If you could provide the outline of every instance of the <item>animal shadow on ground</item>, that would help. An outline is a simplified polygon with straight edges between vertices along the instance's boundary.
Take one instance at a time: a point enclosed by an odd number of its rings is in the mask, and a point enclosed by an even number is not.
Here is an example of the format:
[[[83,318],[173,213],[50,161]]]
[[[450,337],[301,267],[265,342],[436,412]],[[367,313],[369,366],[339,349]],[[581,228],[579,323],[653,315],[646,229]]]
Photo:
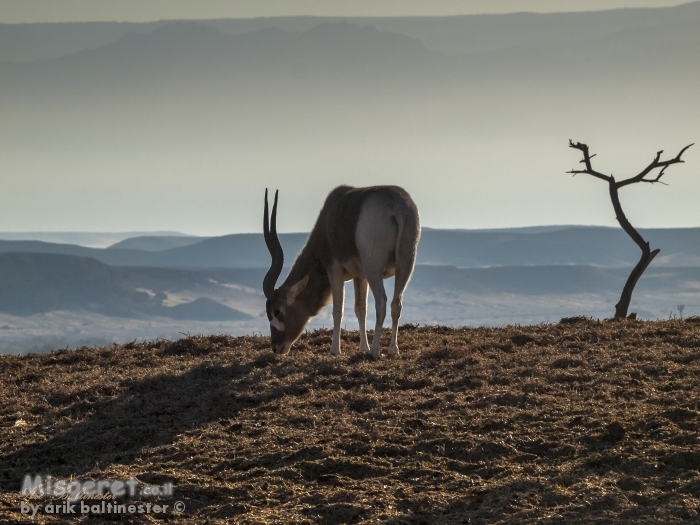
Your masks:
[[[56,423],[52,430],[53,437],[39,442],[24,444],[3,458],[0,479],[2,490],[16,491],[27,473],[49,473],[56,478],[79,477],[100,465],[104,466],[117,463],[128,465],[140,456],[148,455],[150,449],[172,443],[176,436],[218,420],[226,421],[234,420],[241,409],[250,409],[297,391],[301,388],[297,383],[266,391],[261,395],[252,394],[249,381],[240,381],[253,371],[267,366],[274,360],[266,354],[253,361],[222,366],[218,363],[205,361],[180,374],[177,370],[137,379],[127,378],[116,385],[107,380],[105,385],[98,384],[79,391],[55,391],[46,396],[46,404],[59,410],[52,418]],[[57,368],[71,360],[71,354],[56,354]],[[176,352],[178,342],[165,348],[164,354]],[[60,420],[80,422],[65,425],[65,430],[61,429]],[[34,410],[41,416],[41,405]],[[42,433],[40,425],[33,431]],[[109,395],[117,390],[122,392],[117,395]]]

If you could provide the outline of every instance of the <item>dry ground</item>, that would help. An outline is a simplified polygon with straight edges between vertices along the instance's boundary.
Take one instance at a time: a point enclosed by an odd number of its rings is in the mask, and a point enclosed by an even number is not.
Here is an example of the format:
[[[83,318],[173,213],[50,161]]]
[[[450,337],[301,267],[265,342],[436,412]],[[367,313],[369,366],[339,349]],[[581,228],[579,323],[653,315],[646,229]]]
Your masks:
[[[156,500],[161,503],[185,502],[184,513],[163,518],[122,516],[115,519],[126,524],[167,520],[178,523],[504,523],[697,523],[700,519],[700,319],[691,320],[602,322],[586,320],[549,325],[484,328],[402,327],[400,356],[375,362],[357,351],[357,333],[346,333],[343,356],[329,359],[330,331],[308,332],[287,356],[273,356],[264,337],[197,336],[179,340],[54,352],[48,355],[0,356],[0,523],[31,522],[20,514],[20,486],[25,473],[49,473],[56,477],[125,479],[133,475],[145,483],[174,482],[175,497]],[[55,523],[61,519],[39,513],[32,523]],[[68,523],[105,521],[94,516],[63,520]]]

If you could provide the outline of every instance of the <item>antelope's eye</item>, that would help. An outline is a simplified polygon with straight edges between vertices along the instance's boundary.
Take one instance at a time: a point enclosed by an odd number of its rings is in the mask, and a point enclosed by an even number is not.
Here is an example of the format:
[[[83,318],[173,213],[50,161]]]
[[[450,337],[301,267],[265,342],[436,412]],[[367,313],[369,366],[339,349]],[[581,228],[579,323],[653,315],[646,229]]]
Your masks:
[[[281,313],[279,309],[275,309],[273,313],[274,317],[279,317],[280,313]]]

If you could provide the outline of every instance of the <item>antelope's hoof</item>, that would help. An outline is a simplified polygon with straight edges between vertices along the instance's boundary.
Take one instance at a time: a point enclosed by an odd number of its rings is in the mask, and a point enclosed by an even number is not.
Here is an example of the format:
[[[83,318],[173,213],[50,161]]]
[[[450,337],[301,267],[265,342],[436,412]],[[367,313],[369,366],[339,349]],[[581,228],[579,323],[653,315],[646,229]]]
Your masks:
[[[399,350],[398,345],[392,345],[394,344],[390,345],[387,351],[387,355],[390,356],[395,356],[399,354]]]
[[[328,353],[328,356],[333,356],[342,354],[340,348],[334,348],[332,346]]]

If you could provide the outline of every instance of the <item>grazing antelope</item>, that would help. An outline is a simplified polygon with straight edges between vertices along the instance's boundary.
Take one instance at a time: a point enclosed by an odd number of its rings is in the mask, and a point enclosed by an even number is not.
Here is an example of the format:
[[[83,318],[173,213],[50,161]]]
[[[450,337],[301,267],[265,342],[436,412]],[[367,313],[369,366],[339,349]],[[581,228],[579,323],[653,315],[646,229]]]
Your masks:
[[[270,224],[268,212],[267,189],[265,193],[264,222],[264,237],[272,258],[272,264],[264,279],[263,290],[267,300],[266,309],[270,324],[272,348],[274,352],[286,353],[301,334],[308,321],[333,299],[333,313],[334,329],[329,355],[340,354],[340,331],[344,302],[344,281],[354,279],[355,312],[358,319],[360,335],[360,351],[368,351],[375,359],[380,357],[380,336],[386,313],[387,299],[383,282],[384,278],[395,276],[394,294],[391,306],[392,330],[388,356],[398,354],[397,336],[403,293],[413,271],[420,232],[419,216],[416,205],[406,191],[396,186],[377,186],[362,188],[339,186],[328,195],[306,244],[297,257],[284,283],[275,290],[275,284],[283,268],[284,255],[276,230],[277,201],[278,195],[276,191]],[[376,323],[370,350],[366,333],[366,317],[368,284],[374,296],[376,308]]]

